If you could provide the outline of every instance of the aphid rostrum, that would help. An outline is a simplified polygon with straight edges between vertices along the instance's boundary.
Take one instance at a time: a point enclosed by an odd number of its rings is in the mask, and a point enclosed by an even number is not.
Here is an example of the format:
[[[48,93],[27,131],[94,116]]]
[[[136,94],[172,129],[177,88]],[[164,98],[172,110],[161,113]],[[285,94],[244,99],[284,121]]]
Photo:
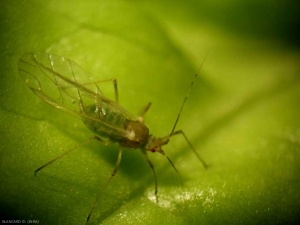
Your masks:
[[[176,168],[171,160],[162,149],[162,146],[166,145],[171,137],[176,135],[181,134],[204,167],[208,169],[208,166],[195,149],[182,130],[175,130],[179,118],[184,105],[191,90],[192,86],[198,75],[196,74],[192,82],[185,98],[182,104],[170,134],[160,138],[154,136],[149,133],[149,130],[142,119],[152,104],[150,103],[144,108],[139,116],[135,116],[118,104],[118,91],[116,78],[108,81],[113,82],[115,95],[114,101],[104,96],[101,91],[97,83],[78,65],[74,62],[66,58],[46,53],[29,53],[22,56],[18,66],[20,76],[31,90],[35,94],[47,103],[56,108],[82,119],[83,123],[96,135],[92,138],[88,139],[84,144],[88,143],[92,140],[97,140],[106,146],[115,143],[119,143],[119,151],[116,164],[110,177],[101,190],[93,204],[86,220],[86,225],[101,195],[118,170],[121,159],[123,148],[136,149],[140,149],[151,169],[154,175],[155,187],[155,196],[157,196],[157,179],[154,167],[147,155],[148,150],[153,153],[157,152],[165,156],[173,168],[178,173]],[[79,147],[77,146],[40,167],[35,171],[35,175],[40,170]],[[204,59],[200,67],[201,68],[205,59]]]

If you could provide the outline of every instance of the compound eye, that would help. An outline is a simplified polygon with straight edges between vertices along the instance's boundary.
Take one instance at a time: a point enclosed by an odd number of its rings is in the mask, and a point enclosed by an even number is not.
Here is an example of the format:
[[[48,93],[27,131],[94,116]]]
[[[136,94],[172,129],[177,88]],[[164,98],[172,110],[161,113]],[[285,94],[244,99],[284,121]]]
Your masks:
[[[153,153],[155,153],[155,148],[151,148],[150,151]]]

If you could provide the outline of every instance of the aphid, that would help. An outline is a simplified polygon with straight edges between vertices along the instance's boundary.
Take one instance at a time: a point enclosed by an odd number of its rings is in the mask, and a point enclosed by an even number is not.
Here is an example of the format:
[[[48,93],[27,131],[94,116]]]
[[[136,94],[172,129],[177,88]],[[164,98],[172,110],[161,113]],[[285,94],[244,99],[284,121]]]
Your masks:
[[[147,155],[148,150],[153,153],[157,152],[165,156],[173,168],[178,173],[176,168],[171,160],[162,149],[162,146],[166,145],[171,137],[176,135],[181,134],[204,167],[209,167],[196,151],[182,130],[175,130],[179,118],[184,105],[191,90],[193,84],[197,77],[196,73],[180,109],[173,127],[169,135],[159,138],[149,134],[149,130],[142,119],[152,104],[150,103],[146,106],[138,117],[133,115],[118,104],[118,94],[117,81],[114,79],[108,80],[114,83],[115,101],[111,100],[103,95],[99,87],[85,71],[74,62],[63,57],[45,53],[29,53],[21,57],[18,67],[20,75],[30,89],[35,94],[47,103],[56,108],[82,119],[83,122],[96,136],[87,140],[84,144],[88,143],[93,139],[101,142],[105,145],[109,145],[115,143],[119,143],[119,149],[118,158],[114,169],[110,177],[98,195],[91,208],[86,220],[86,225],[100,197],[107,186],[117,172],[121,159],[123,148],[140,149],[151,169],[154,175],[155,187],[155,195],[157,200],[157,179],[154,167]],[[42,169],[80,146],[73,148],[35,170],[35,174]],[[204,60],[200,67],[203,65]]]

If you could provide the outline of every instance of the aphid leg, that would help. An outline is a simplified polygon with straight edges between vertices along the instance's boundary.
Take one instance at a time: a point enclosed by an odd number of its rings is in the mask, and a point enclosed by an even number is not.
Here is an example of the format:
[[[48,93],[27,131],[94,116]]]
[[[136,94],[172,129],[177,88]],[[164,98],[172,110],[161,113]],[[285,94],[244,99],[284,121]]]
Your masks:
[[[165,154],[165,156],[168,160],[171,165],[175,171],[179,179],[181,184],[183,185],[183,183],[180,175],[177,169],[169,157]]]
[[[101,137],[95,136],[94,135],[94,139],[101,142],[103,145],[108,146],[106,145],[110,145],[114,142],[109,141],[105,141],[100,138]]]
[[[110,79],[96,82],[93,81],[92,83],[96,86],[97,90],[98,93],[99,91],[102,95],[102,93],[100,89],[96,83],[101,82],[108,82],[112,81],[114,86],[115,101],[118,103],[118,99],[119,99],[118,95],[117,80],[114,78]],[[77,82],[76,79],[72,66],[72,62],[69,60],[68,59],[69,66],[72,73],[73,78],[75,82]],[[82,84],[83,86],[88,85],[90,84],[88,83],[86,84]],[[80,96],[79,89],[78,91],[78,92]]]
[[[138,118],[138,120],[142,123],[144,123],[144,118],[143,118],[146,113],[149,109],[151,105],[151,102],[149,102],[146,106],[142,108],[140,115]]]
[[[83,143],[78,145],[73,148],[62,154],[45,164],[34,171],[35,177],[37,173],[37,172],[49,165],[56,161],[57,160],[63,157],[74,150],[81,147],[82,146],[87,144],[92,140],[98,140],[98,137],[94,136],[96,137],[93,137],[88,139]]]
[[[146,151],[144,150],[142,150],[142,152],[144,155],[149,165],[153,172],[155,181],[155,195],[156,201],[158,204],[157,189],[157,180],[156,173],[154,167],[154,166],[150,160],[149,159]]]
[[[97,88],[97,92],[98,91],[102,94],[103,94],[97,84],[97,83],[104,82],[113,82],[114,89],[115,101],[117,104],[119,101],[118,88],[117,84],[117,80],[114,78],[109,79],[100,81],[97,81],[93,82],[94,86],[95,84]],[[84,83],[83,86],[85,85]]]
[[[202,164],[205,168],[206,169],[207,169],[211,166],[210,165],[206,163],[202,157],[198,154],[196,150],[188,139],[184,132],[182,130],[178,130],[174,132],[173,132],[171,136],[171,137],[177,135],[182,134],[189,146],[191,148],[198,159]],[[165,139],[170,138],[170,136],[166,136],[168,137],[162,138]]]
[[[142,108],[141,112],[139,117],[143,118],[151,106],[151,102],[150,101],[147,105]]]
[[[117,84],[117,80],[115,79],[112,80],[113,82],[115,94],[115,102],[118,103],[119,102],[118,89]]]
[[[119,165],[121,161],[122,153],[122,149],[123,148],[119,147],[119,152],[117,161],[114,169],[111,175],[111,176],[102,189],[98,195],[94,203],[93,204],[89,214],[86,220],[86,224],[88,224],[88,222],[93,211],[100,197],[108,185],[109,183],[115,175],[118,169]]]

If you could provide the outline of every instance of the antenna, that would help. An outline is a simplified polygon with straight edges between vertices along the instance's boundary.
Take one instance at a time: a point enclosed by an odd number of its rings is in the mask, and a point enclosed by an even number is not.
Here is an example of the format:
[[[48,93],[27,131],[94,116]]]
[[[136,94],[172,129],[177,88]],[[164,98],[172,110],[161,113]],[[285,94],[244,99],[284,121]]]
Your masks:
[[[185,97],[185,98],[182,104],[179,112],[176,119],[175,123],[169,136],[170,138],[173,134],[175,129],[181,114],[182,110],[189,95],[191,91],[193,85],[196,80],[197,77],[207,57],[209,52],[206,55],[199,68],[198,71],[194,77],[193,81],[192,81],[186,96]]]

